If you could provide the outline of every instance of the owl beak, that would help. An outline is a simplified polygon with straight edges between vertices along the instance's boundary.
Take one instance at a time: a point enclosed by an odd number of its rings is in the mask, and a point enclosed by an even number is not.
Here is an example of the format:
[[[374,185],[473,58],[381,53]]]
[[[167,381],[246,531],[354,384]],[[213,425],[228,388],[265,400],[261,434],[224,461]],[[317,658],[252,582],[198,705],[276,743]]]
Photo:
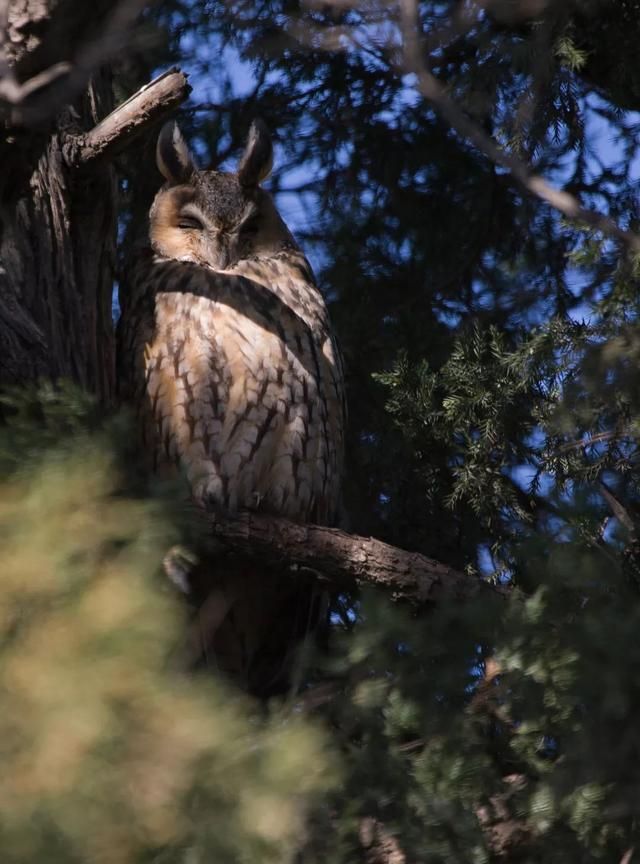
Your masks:
[[[219,249],[218,256],[218,265],[219,269],[224,270],[228,268],[231,262],[231,256],[228,249],[224,246],[222,244]]]
[[[232,258],[228,244],[225,238],[219,234],[215,233],[210,239],[208,252],[209,256],[209,262],[219,270],[224,270],[228,268],[232,262]]]

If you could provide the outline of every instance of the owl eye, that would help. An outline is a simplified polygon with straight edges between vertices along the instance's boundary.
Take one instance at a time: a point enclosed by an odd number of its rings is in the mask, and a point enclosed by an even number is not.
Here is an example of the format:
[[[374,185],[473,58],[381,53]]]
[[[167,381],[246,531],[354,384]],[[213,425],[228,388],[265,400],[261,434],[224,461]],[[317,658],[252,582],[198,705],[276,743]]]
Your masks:
[[[180,229],[191,230],[204,230],[204,225],[200,220],[193,216],[181,216],[178,222],[178,226]]]

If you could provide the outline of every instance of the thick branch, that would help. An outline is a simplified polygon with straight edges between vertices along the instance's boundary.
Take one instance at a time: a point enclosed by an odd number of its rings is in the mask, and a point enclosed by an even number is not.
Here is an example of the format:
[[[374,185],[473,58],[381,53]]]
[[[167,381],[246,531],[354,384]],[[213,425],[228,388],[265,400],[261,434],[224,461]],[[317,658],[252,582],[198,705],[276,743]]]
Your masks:
[[[352,535],[338,529],[293,523],[284,519],[246,512],[236,517],[207,516],[216,542],[225,553],[258,560],[267,566],[292,571],[310,571],[339,590],[361,586],[374,586],[389,591],[393,599],[420,605],[437,601],[441,596],[467,598],[478,593],[487,584],[422,555],[405,551],[375,539]]]
[[[67,163],[73,166],[85,165],[98,159],[109,158],[127,146],[133,138],[171,112],[187,97],[191,90],[186,75],[176,68],[172,68],[156,78],[118,107],[88,133],[67,138],[64,151]]]

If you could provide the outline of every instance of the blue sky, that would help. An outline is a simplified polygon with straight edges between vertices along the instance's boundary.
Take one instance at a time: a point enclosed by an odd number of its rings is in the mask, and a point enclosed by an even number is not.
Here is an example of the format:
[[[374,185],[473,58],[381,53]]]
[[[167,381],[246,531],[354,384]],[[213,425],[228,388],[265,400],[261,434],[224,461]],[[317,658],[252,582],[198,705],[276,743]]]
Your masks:
[[[594,94],[587,99],[590,110],[585,111],[587,137],[590,143],[593,156],[591,160],[594,175],[617,164],[623,155],[623,145],[616,138],[616,131],[596,110],[604,104]],[[195,52],[195,62],[190,69],[186,59],[183,65],[189,75],[193,90],[190,103],[224,102],[224,95],[216,81],[199,73],[197,67],[198,58],[206,60],[212,49],[210,45],[197,41],[190,35],[183,39],[184,58]],[[322,217],[313,195],[307,193],[303,196],[293,192],[279,192],[278,205],[284,218],[295,233],[301,229],[315,229],[314,221]],[[223,49],[222,58],[232,83],[234,97],[241,98],[250,94],[255,87],[256,81],[251,65],[240,58],[236,50],[228,46]],[[296,169],[289,169],[281,178],[281,185],[286,188],[294,187],[307,181],[313,166],[303,165]],[[413,104],[421,98],[416,94],[409,75],[400,84],[402,99]],[[572,166],[570,160],[549,179],[557,185],[561,185],[571,172]],[[640,147],[636,147],[630,167],[632,180],[640,180]],[[627,112],[624,119],[627,124],[640,124],[640,113]],[[576,318],[588,317],[590,311],[587,306],[581,306],[573,313]],[[283,155],[276,144],[275,161],[275,170],[284,163]],[[579,296],[581,284],[579,273],[575,273],[575,293]],[[313,260],[313,250],[308,250],[312,263],[317,267],[321,262]],[[232,170],[233,163],[222,166]],[[603,206],[594,200],[592,206]]]
[[[602,170],[611,168],[619,164],[624,154],[623,144],[617,139],[617,130],[597,112],[601,105],[596,96],[589,96],[586,108],[586,133],[592,155],[588,164],[596,178]],[[295,233],[302,229],[313,230],[318,227],[313,221],[323,217],[311,196],[304,198],[296,193],[284,193],[278,194],[278,206],[284,218]],[[223,59],[231,78],[234,98],[244,98],[253,91],[256,81],[250,64],[242,61],[234,50],[228,47],[224,50]],[[216,82],[202,76],[194,69],[190,69],[185,63],[185,71],[189,72],[193,89],[191,104],[211,102],[224,103],[225,97]],[[293,187],[308,180],[311,171],[318,170],[318,166],[303,165],[296,169],[289,169],[281,179],[283,186]],[[548,180],[560,186],[569,178],[572,170],[572,160],[571,156]],[[515,472],[514,478],[522,488],[526,488],[533,469],[524,465]],[[492,572],[493,566],[488,549],[480,548],[479,553],[479,565],[484,572]],[[630,166],[630,173],[633,180],[640,180],[640,148],[636,147]],[[410,79],[399,84],[404,98],[413,104],[419,98],[412,89]],[[577,320],[589,319],[592,309],[584,302],[570,313]],[[570,282],[576,296],[580,297],[582,278],[576,270]],[[624,116],[626,125],[640,124],[640,114],[629,112]],[[284,163],[283,155],[276,146],[275,167]],[[314,261],[314,250],[307,250],[314,266],[318,269],[319,261]],[[596,207],[602,206],[601,202],[594,200],[586,204]],[[222,166],[232,170],[233,163]],[[207,45],[199,50],[208,51]]]

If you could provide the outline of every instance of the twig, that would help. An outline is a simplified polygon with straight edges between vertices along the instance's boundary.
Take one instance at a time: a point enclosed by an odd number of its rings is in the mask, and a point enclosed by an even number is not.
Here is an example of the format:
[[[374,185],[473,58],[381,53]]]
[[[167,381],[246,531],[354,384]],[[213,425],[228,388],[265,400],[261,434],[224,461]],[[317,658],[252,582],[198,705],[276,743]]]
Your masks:
[[[463,10],[457,20],[421,38],[417,0],[398,0],[399,20],[402,44],[398,47],[391,38],[387,39],[386,50],[400,75],[415,75],[417,89],[447,124],[459,135],[471,143],[494,163],[507,171],[526,193],[548,204],[571,221],[583,224],[621,242],[631,251],[640,253],[640,236],[622,228],[611,218],[600,212],[584,207],[575,196],[554,186],[542,177],[534,173],[526,163],[504,149],[457,105],[449,96],[445,87],[429,70],[423,57],[443,48],[446,42],[463,37],[471,28],[474,22],[473,11],[491,6],[486,0],[479,0]],[[349,44],[363,52],[370,50],[363,42],[360,28],[342,24],[323,28],[314,24],[303,24],[297,21],[290,28],[291,35],[317,49],[342,52]],[[533,1],[523,12],[525,18],[541,12],[545,3]],[[374,15],[370,23],[382,23]],[[311,39],[305,34],[305,29],[311,33]],[[400,61],[394,60],[399,53]]]
[[[9,63],[6,47],[9,40],[9,0],[0,0],[0,100],[14,106],[18,105],[39,89],[46,87],[62,76],[70,73],[71,65],[67,62],[59,62],[38,73],[21,84],[17,79],[13,69]]]
[[[176,68],[172,68],[156,78],[119,106],[96,126],[85,134],[74,136],[67,136],[64,146],[65,159],[70,166],[85,165],[99,159],[110,158],[117,152],[127,146],[134,137],[172,111],[187,97],[191,90],[186,75]]]
[[[12,125],[39,124],[55,115],[62,106],[70,101],[80,92],[94,72],[117,54],[125,43],[126,36],[142,11],[148,4],[148,0],[122,0],[115,7],[98,36],[85,44],[81,42],[73,63],[63,62],[54,63],[23,82],[19,82],[7,59],[5,48],[7,37],[9,0],[0,0],[0,101],[11,106],[11,121]]]
[[[574,196],[553,186],[543,178],[531,172],[529,168],[517,158],[504,150],[451,100],[442,84],[427,68],[423,61],[417,0],[399,0],[400,22],[403,44],[402,72],[414,74],[417,80],[417,88],[423,97],[431,103],[439,115],[462,137],[469,141],[497,165],[509,171],[511,175],[526,192],[550,205],[570,220],[584,223],[592,228],[617,239],[634,252],[640,252],[640,237],[634,233],[623,229],[611,219],[603,214],[583,207]]]
[[[591,447],[593,445],[614,439],[621,440],[626,437],[630,438],[632,437],[618,430],[608,430],[603,432],[594,434],[575,441],[569,442],[558,448],[558,454],[564,453],[576,449]]]
[[[626,528],[630,535],[635,536],[636,528],[634,521],[627,509],[603,480],[599,480],[599,485],[600,491],[615,518]]]

